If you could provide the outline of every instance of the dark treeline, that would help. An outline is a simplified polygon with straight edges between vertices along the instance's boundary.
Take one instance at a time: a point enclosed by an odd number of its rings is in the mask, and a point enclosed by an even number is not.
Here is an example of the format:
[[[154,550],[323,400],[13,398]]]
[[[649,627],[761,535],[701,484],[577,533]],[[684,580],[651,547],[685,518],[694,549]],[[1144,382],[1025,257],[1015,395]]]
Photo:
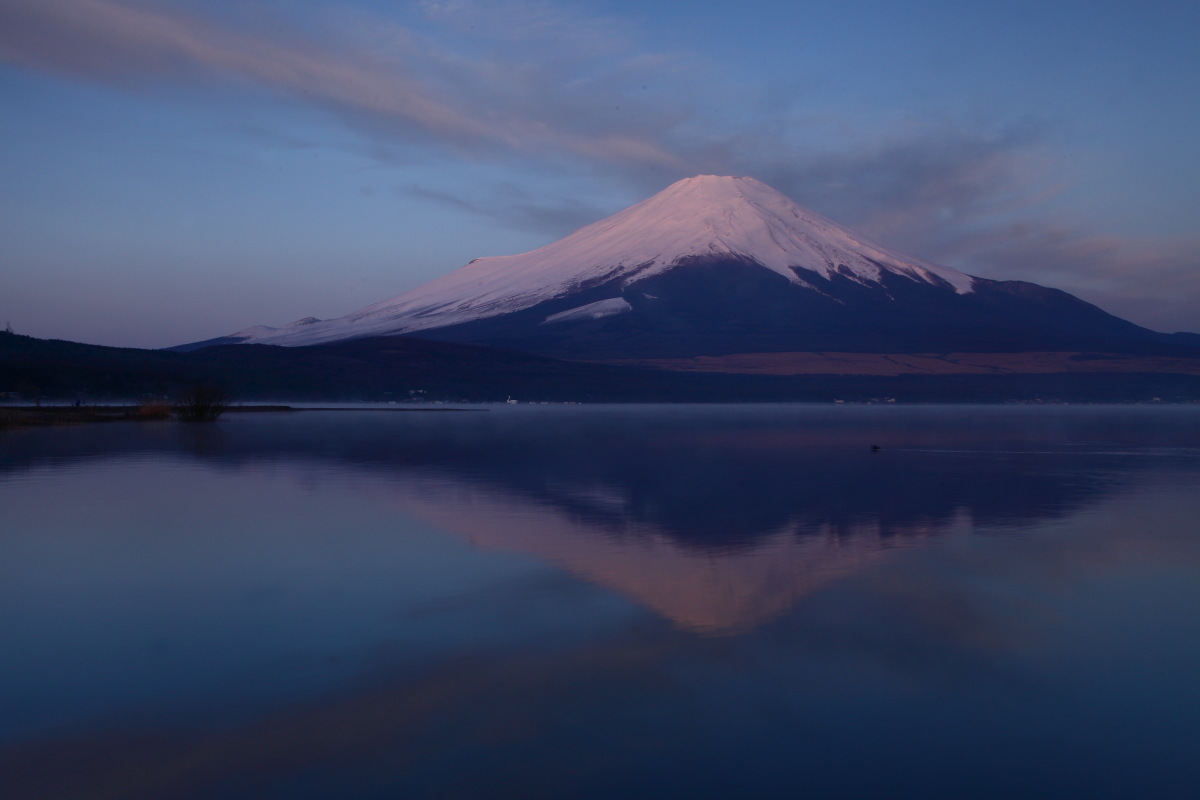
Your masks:
[[[1111,374],[924,375],[888,377],[856,375],[767,376],[687,373],[562,361],[513,351],[401,337],[388,337],[296,348],[256,345],[224,345],[188,352],[105,347],[0,333],[0,390],[11,402],[41,399],[94,401],[151,397],[172,398],[199,384],[219,387],[235,402],[271,400],[316,401],[384,401],[433,400],[487,402],[513,397],[522,401],[655,402],[885,401],[922,402],[1071,401],[1080,402],[1191,402],[1200,400],[1200,376],[1159,373]]]

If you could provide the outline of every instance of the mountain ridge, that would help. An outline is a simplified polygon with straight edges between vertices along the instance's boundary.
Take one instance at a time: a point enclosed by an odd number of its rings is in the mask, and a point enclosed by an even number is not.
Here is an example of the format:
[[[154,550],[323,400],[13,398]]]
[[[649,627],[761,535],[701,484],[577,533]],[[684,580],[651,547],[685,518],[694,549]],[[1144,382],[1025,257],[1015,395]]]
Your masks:
[[[482,258],[413,290],[336,319],[307,318],[277,329],[259,326],[177,349],[216,344],[255,343],[301,346],[383,335],[404,335],[519,350],[559,358],[583,360],[709,356],[756,352],[809,352],[819,350],[894,352],[1135,349],[1142,347],[1196,345],[1200,337],[1170,337],[1130,323],[1062,291],[1026,282],[985,279],[898,253],[801,206],[752,177],[698,176],[677,182],[649,198],[538,249],[516,255]]]

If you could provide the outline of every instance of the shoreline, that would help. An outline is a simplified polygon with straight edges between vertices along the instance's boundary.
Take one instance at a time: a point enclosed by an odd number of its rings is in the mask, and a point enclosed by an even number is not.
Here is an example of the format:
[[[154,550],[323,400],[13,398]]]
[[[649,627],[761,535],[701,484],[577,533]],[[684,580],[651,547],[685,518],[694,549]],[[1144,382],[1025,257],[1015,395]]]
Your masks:
[[[179,421],[172,411],[147,413],[145,407],[136,405],[99,405],[85,406],[63,405],[22,405],[18,406],[0,406],[0,430],[9,428],[41,427],[111,422],[148,422]],[[225,408],[220,415],[243,413],[283,413],[317,411],[359,412],[482,412],[488,409],[470,408],[407,408],[299,407],[284,405],[239,405]]]

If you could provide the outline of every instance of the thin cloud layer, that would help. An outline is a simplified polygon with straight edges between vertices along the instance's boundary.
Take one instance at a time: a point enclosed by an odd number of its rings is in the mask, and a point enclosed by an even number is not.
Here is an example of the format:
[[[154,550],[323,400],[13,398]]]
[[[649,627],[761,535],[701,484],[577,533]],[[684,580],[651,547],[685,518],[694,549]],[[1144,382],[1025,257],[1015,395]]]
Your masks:
[[[0,10],[0,57],[12,62],[69,74],[89,80],[142,85],[208,82],[217,78],[246,80],[283,93],[333,105],[348,112],[388,117],[428,133],[467,140],[486,136],[483,126],[425,93],[415,80],[398,69],[383,70],[366,58],[351,58],[299,41],[274,41],[233,31],[183,14],[105,0],[14,0]]]
[[[1063,190],[1046,128],[1024,125],[999,133],[958,132],[949,126],[869,149],[763,166],[764,179],[803,203],[903,251],[983,277],[1029,281],[1069,291],[1116,314],[1154,329],[1200,331],[1200,239],[1159,241],[1099,233],[1069,219],[1052,204]]]
[[[507,183],[490,188],[490,195],[484,199],[464,197],[418,185],[401,187],[400,191],[404,194],[519,227],[540,232],[553,239],[604,217],[604,210],[574,198],[549,201],[536,197],[522,187]]]
[[[389,50],[367,49],[364,41],[312,40],[293,30],[252,33],[235,30],[176,9],[111,0],[12,0],[0,9],[0,60],[90,81],[144,88],[231,82],[255,87],[331,111],[353,126],[372,128],[388,136],[404,135],[459,148],[464,152],[553,150],[583,158],[639,163],[676,164],[676,160],[653,141],[616,129],[591,132],[549,124],[546,119],[524,112],[508,90],[515,82],[508,64],[466,64],[449,53],[424,49],[396,26],[386,26],[387,36],[375,36],[374,46],[387,45]],[[537,77],[525,68],[515,78]]]

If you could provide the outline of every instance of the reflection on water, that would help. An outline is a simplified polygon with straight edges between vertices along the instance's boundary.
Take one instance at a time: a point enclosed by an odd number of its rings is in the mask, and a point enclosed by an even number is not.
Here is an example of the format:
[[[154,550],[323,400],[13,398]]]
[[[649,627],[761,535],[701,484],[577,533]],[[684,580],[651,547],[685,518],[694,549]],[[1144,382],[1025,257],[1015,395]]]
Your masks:
[[[1050,781],[1067,794],[1121,797],[1153,765],[1166,792],[1198,788],[1188,755],[1200,736],[1191,671],[1199,665],[1196,573],[1200,414],[1190,408],[764,407],[503,408],[459,413],[361,412],[231,416],[216,426],[145,424],[12,432],[0,439],[0,635],[14,647],[0,661],[7,721],[0,721],[0,783],[34,796],[189,797],[704,796],[794,796],[798,779],[816,796],[1009,796]],[[1153,748],[1123,739],[1131,725],[1156,730]]]
[[[783,519],[772,528],[745,530],[746,520],[721,529],[698,508],[675,516],[697,519],[697,537],[689,539],[686,528],[671,527],[628,511],[629,499],[598,489],[561,488],[549,499],[443,479],[431,481],[413,481],[387,488],[380,499],[465,538],[474,546],[527,553],[622,595],[691,630],[714,633],[735,632],[751,628],[790,608],[797,598],[885,557],[889,547],[946,531],[970,529],[966,515],[927,523],[913,521],[884,527],[879,521],[830,523]],[[721,516],[731,518],[731,509],[721,508]]]

